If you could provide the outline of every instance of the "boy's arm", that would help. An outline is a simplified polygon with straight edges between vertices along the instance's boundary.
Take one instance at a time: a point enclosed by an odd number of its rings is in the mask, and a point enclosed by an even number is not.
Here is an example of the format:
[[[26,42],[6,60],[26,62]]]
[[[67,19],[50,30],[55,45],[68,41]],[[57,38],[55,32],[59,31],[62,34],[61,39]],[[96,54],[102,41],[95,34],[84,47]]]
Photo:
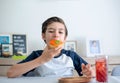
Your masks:
[[[10,78],[15,77],[16,77],[20,76],[33,69],[47,62],[57,55],[61,52],[62,47],[56,47],[58,48],[49,49],[46,45],[46,47],[42,53],[39,57],[35,59],[24,63],[16,64],[9,69],[7,73],[7,77],[12,77]]]
[[[20,76],[25,73],[39,66],[40,64],[41,66],[44,62],[42,58],[40,57],[37,58],[31,61],[23,63],[13,65],[8,71],[7,73],[7,77],[11,77],[11,78]]]

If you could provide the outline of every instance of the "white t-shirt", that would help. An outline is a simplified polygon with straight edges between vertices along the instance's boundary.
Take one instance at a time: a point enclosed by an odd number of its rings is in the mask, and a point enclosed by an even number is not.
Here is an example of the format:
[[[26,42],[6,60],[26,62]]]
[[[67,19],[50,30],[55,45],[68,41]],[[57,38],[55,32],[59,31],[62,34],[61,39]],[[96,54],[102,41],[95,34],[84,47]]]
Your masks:
[[[70,58],[72,57],[67,56],[64,54],[63,53],[60,57],[51,59],[50,61],[36,68],[34,71],[38,76],[44,77],[49,76],[47,77],[51,76],[49,77],[56,76],[73,76],[73,72],[74,68],[72,59]]]

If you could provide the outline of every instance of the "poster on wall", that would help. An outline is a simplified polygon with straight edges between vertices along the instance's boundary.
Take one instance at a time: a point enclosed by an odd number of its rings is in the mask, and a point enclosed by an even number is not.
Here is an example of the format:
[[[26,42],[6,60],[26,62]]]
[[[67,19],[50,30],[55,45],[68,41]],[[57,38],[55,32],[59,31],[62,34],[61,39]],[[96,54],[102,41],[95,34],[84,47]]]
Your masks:
[[[0,44],[7,44],[11,43],[11,35],[9,34],[0,34]]]
[[[2,57],[2,45],[0,43],[0,57]]]
[[[12,38],[13,42],[13,55],[22,56],[23,55],[27,55],[27,42],[26,35],[24,34],[13,34],[12,36],[13,40]]]

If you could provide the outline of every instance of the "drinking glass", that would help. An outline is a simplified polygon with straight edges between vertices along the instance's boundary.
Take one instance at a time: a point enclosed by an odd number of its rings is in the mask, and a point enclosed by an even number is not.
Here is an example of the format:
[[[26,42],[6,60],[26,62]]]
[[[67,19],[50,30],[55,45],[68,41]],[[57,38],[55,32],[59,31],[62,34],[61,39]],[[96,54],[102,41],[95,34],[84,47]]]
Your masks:
[[[108,56],[107,56],[100,55],[96,56],[95,64],[96,68],[96,79],[97,83],[108,83]]]

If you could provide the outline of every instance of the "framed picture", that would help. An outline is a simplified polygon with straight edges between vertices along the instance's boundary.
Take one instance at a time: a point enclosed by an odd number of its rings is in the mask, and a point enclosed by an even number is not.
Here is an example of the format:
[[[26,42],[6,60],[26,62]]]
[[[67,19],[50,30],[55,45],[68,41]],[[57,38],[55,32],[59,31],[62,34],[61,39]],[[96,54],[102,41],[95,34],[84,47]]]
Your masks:
[[[76,52],[77,50],[77,46],[76,48],[77,44],[76,46],[77,42],[75,41],[66,41],[65,46],[64,44],[64,49],[74,51]]]
[[[2,45],[0,43],[0,57],[2,57]]]
[[[12,38],[13,42],[13,55],[18,55],[22,56],[23,55],[27,55],[27,41],[26,34],[13,34],[12,36],[13,40]]]
[[[12,49],[13,51],[12,46],[12,44],[1,44],[2,46],[2,57],[10,57],[14,54],[11,53],[13,53]]]
[[[87,40],[87,56],[90,57],[94,57],[96,55],[101,55],[102,53],[101,43],[100,40]]]
[[[11,43],[11,35],[9,34],[0,34],[0,44],[7,44]]]

